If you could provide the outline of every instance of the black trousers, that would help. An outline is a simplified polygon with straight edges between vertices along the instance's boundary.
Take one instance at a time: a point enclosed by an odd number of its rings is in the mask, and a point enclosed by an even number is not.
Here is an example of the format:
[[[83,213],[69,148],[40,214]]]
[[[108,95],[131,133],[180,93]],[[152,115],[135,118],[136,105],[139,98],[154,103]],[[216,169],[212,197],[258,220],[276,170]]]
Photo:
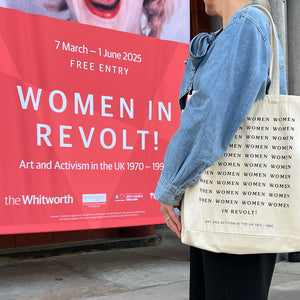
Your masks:
[[[190,300],[267,300],[272,277],[276,260],[276,254],[231,255],[233,254],[214,253],[192,247],[190,247]]]

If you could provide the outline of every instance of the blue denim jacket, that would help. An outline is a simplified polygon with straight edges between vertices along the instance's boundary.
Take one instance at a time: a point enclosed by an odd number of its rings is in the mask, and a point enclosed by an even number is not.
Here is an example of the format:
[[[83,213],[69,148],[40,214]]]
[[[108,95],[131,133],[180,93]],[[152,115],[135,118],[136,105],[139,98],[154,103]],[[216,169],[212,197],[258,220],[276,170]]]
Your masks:
[[[249,112],[254,101],[265,96],[270,84],[270,79],[268,75],[269,64],[271,55],[270,42],[270,29],[268,19],[261,10],[247,5],[233,16],[223,31],[210,34],[204,33],[199,34],[191,41],[189,51],[190,56],[186,63],[186,68],[183,78],[179,97],[181,110],[183,109],[180,126],[172,138],[166,151],[163,170],[156,189],[155,196],[158,201],[175,206],[179,204],[186,188],[197,183],[203,171],[223,155],[240,125]],[[287,94],[285,67],[282,51],[280,46],[280,94]],[[195,91],[186,105],[185,103],[186,97],[191,91]]]

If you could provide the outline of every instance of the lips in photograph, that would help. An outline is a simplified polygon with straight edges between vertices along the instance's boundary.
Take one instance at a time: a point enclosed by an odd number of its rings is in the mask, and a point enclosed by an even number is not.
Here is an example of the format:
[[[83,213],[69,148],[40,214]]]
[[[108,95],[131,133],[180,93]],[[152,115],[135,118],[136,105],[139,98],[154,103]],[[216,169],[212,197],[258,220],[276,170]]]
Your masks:
[[[118,13],[120,9],[121,4],[122,0],[84,0],[87,7],[90,11],[92,13],[102,18],[111,18],[115,17]]]

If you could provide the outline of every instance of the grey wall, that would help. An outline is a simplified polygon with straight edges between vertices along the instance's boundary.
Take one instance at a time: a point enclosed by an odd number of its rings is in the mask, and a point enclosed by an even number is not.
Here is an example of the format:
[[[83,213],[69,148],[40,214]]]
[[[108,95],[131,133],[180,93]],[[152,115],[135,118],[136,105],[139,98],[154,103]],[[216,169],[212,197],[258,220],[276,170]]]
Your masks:
[[[288,61],[288,48],[287,27],[287,8],[286,1],[284,0],[270,0],[271,10],[272,15],[277,28],[278,34],[282,47],[283,52],[287,63]]]
[[[300,95],[300,20],[297,15],[300,11],[300,0],[270,0],[271,10],[277,29],[286,61],[288,86],[289,90],[289,94]],[[221,18],[217,17],[212,17],[210,20],[210,27],[211,31],[215,31],[222,26],[222,22]]]
[[[296,14],[300,12],[300,0],[288,0],[287,8],[287,12],[288,18],[287,16],[288,40],[288,55],[289,61],[288,59],[289,71],[289,94],[300,95],[300,20],[298,15]]]
[[[300,27],[300,20],[297,15],[300,11],[300,0],[270,0],[271,8],[274,19],[275,20],[285,56],[287,65],[289,94],[300,95]]]

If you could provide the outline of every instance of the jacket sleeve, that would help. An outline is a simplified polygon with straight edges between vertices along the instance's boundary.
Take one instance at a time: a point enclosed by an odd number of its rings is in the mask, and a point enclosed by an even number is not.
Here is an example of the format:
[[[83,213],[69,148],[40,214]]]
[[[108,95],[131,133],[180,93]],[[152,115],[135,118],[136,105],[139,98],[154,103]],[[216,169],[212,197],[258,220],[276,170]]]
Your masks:
[[[158,201],[171,205],[178,205],[181,200],[186,188],[197,183],[203,171],[223,155],[240,125],[249,112],[254,101],[264,96],[266,92],[268,83],[268,70],[270,58],[269,31],[268,22],[265,28],[265,33],[249,20],[241,18],[231,21],[217,39],[207,54],[207,62],[205,59],[195,74],[193,86],[195,91],[182,114],[180,127],[171,139],[165,155],[164,168],[157,186],[155,196]],[[210,67],[205,67],[205,75],[202,70],[204,64]]]

